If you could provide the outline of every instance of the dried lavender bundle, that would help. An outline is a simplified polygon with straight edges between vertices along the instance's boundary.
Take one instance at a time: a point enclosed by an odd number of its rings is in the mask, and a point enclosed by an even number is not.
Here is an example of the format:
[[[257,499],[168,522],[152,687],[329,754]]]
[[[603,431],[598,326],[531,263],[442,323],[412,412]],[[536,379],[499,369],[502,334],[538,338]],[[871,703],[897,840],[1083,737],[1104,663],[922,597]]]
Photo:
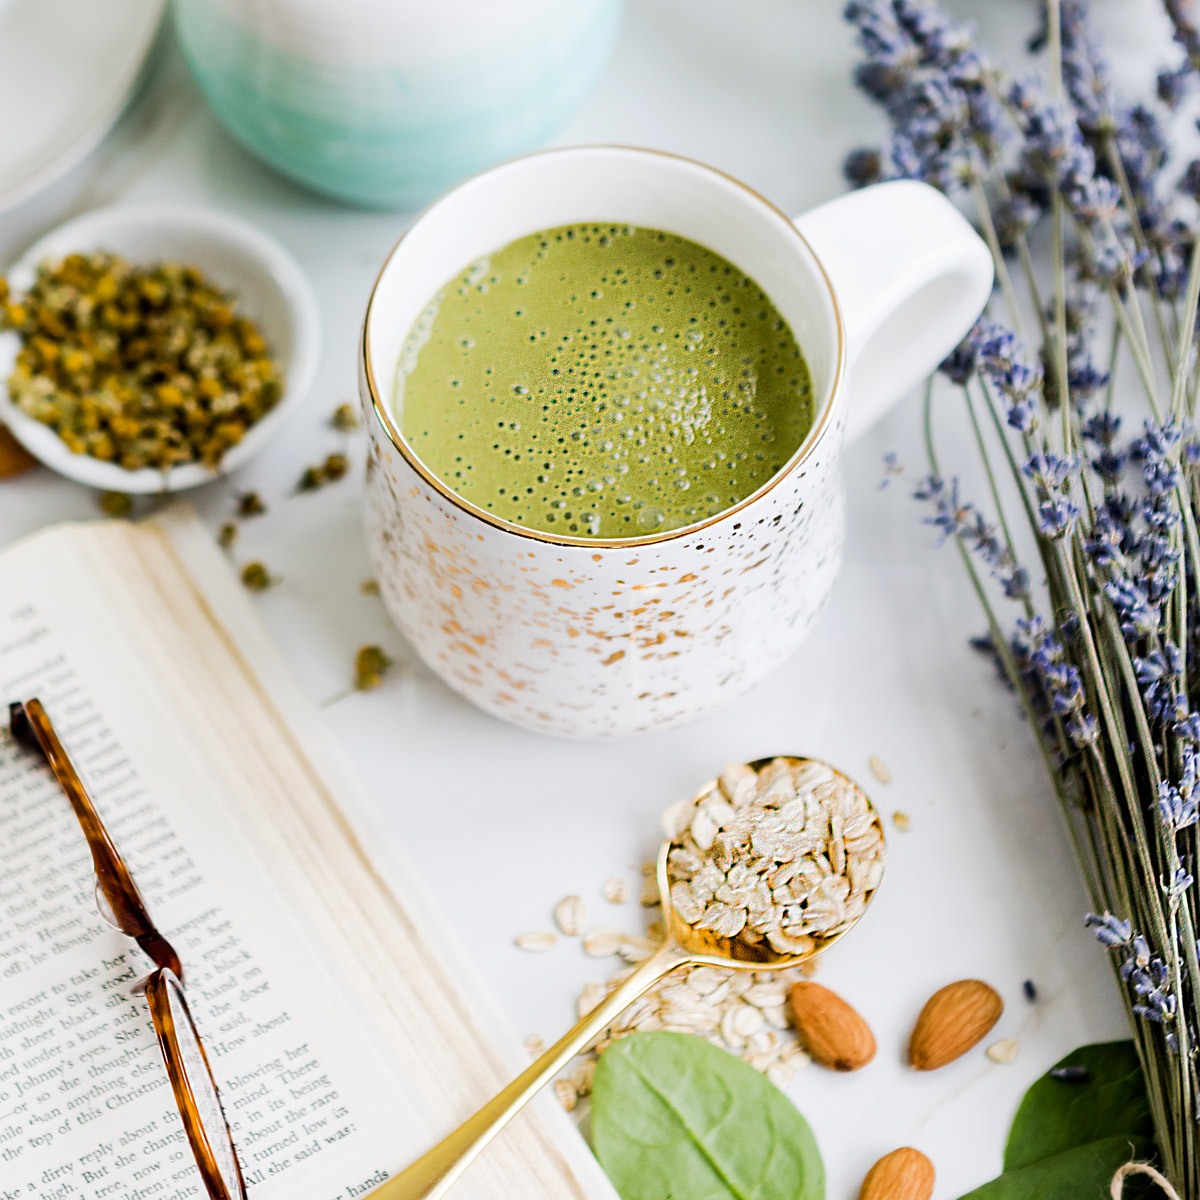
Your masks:
[[[1200,1108],[1196,870],[1200,710],[1200,443],[1195,419],[1200,382],[1196,353],[1200,263],[1196,247],[1200,160],[1174,166],[1165,130],[1179,112],[1194,116],[1200,81],[1200,36],[1189,0],[1163,0],[1177,46],[1151,97],[1129,104],[1117,95],[1085,0],[1047,0],[1030,48],[1044,56],[1044,72],[1013,77],[990,63],[967,29],[924,0],[852,0],[845,9],[864,54],[856,81],[886,112],[892,132],[887,149],[855,151],[846,161],[847,176],[856,184],[897,177],[923,179],[965,202],[994,252],[999,292],[990,309],[941,369],[954,389],[930,387],[925,407],[930,472],[916,489],[943,541],[954,541],[986,614],[989,632],[982,641],[1023,707],[1075,844],[1095,911],[1086,920],[1109,951],[1145,1070],[1163,1168],[1181,1198],[1200,1200]],[[971,475],[986,497],[978,507],[938,463],[934,430],[957,414],[967,424],[981,455]]]

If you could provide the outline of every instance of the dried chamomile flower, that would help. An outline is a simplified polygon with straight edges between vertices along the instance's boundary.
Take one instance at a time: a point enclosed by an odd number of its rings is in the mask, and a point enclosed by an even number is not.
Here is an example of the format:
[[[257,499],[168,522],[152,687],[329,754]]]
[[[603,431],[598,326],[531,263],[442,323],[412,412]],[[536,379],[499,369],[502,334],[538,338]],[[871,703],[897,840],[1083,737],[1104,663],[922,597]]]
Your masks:
[[[355,660],[355,687],[359,692],[372,690],[380,685],[388,669],[393,665],[391,660],[378,645],[370,645],[359,648]]]
[[[115,518],[122,518],[128,516],[132,510],[133,504],[132,497],[124,493],[109,491],[101,494],[98,499],[98,503],[101,510],[105,515]]]
[[[305,467],[296,487],[299,492],[315,491],[326,483],[321,465]]]
[[[136,267],[113,254],[72,254],[58,262],[45,262],[23,297],[0,296],[0,327],[14,330],[22,343],[7,383],[11,401],[32,418],[50,427],[72,452],[134,470],[197,463],[213,468],[281,398],[282,374],[256,324],[238,311],[236,300],[213,285],[196,268],[171,262]]]
[[[267,512],[266,506],[257,492],[251,491],[238,495],[236,514],[239,519],[246,519],[262,515]]]
[[[256,561],[245,564],[242,569],[240,577],[243,584],[247,589],[256,592],[264,591],[278,583],[279,579],[271,574],[263,563]]]
[[[297,491],[302,492],[312,491],[343,478],[349,470],[349,460],[344,454],[332,453],[322,463],[305,468],[297,484]]]
[[[238,528],[235,523],[230,522],[222,525],[217,538],[220,547],[227,550],[231,548],[236,541],[238,534]]]
[[[333,428],[341,432],[351,432],[360,428],[358,409],[354,404],[347,402],[337,406],[329,420]]]

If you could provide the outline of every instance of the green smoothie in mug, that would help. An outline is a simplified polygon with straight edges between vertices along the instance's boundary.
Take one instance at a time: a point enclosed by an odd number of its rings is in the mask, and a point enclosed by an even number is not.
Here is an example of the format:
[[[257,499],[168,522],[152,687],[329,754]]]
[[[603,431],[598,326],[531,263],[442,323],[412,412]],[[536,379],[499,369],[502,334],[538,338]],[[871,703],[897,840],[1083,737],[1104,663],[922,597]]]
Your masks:
[[[402,433],[425,465],[463,499],[508,521],[541,533],[619,539],[678,529],[725,511],[758,490],[791,458],[812,426],[814,404],[809,369],[793,333],[754,279],[693,240],[654,229],[591,223],[554,228],[519,239],[466,268],[433,298],[408,338],[397,371],[395,405]]]

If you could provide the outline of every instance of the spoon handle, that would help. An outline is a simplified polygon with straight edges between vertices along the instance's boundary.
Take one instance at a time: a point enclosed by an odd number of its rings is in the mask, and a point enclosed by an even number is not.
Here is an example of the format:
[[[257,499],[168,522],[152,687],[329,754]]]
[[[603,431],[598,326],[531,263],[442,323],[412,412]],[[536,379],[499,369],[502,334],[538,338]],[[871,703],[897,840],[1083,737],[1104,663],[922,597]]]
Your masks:
[[[511,1119],[553,1077],[605,1029],[628,1006],[668,973],[691,960],[692,956],[669,940],[563,1037],[470,1118],[410,1166],[370,1193],[366,1200],[437,1200],[445,1195],[465,1168]]]

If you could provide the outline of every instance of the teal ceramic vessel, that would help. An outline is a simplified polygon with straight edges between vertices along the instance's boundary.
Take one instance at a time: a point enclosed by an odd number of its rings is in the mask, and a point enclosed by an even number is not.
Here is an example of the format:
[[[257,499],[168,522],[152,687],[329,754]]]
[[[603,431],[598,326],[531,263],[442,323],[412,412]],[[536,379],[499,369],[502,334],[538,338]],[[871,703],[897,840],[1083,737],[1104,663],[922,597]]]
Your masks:
[[[283,173],[319,191],[358,205],[400,210],[417,208],[469,173],[542,145],[577,111],[598,80],[610,56],[620,19],[620,0],[257,0],[174,0],[175,27],[193,75],[218,119],[248,149]]]

